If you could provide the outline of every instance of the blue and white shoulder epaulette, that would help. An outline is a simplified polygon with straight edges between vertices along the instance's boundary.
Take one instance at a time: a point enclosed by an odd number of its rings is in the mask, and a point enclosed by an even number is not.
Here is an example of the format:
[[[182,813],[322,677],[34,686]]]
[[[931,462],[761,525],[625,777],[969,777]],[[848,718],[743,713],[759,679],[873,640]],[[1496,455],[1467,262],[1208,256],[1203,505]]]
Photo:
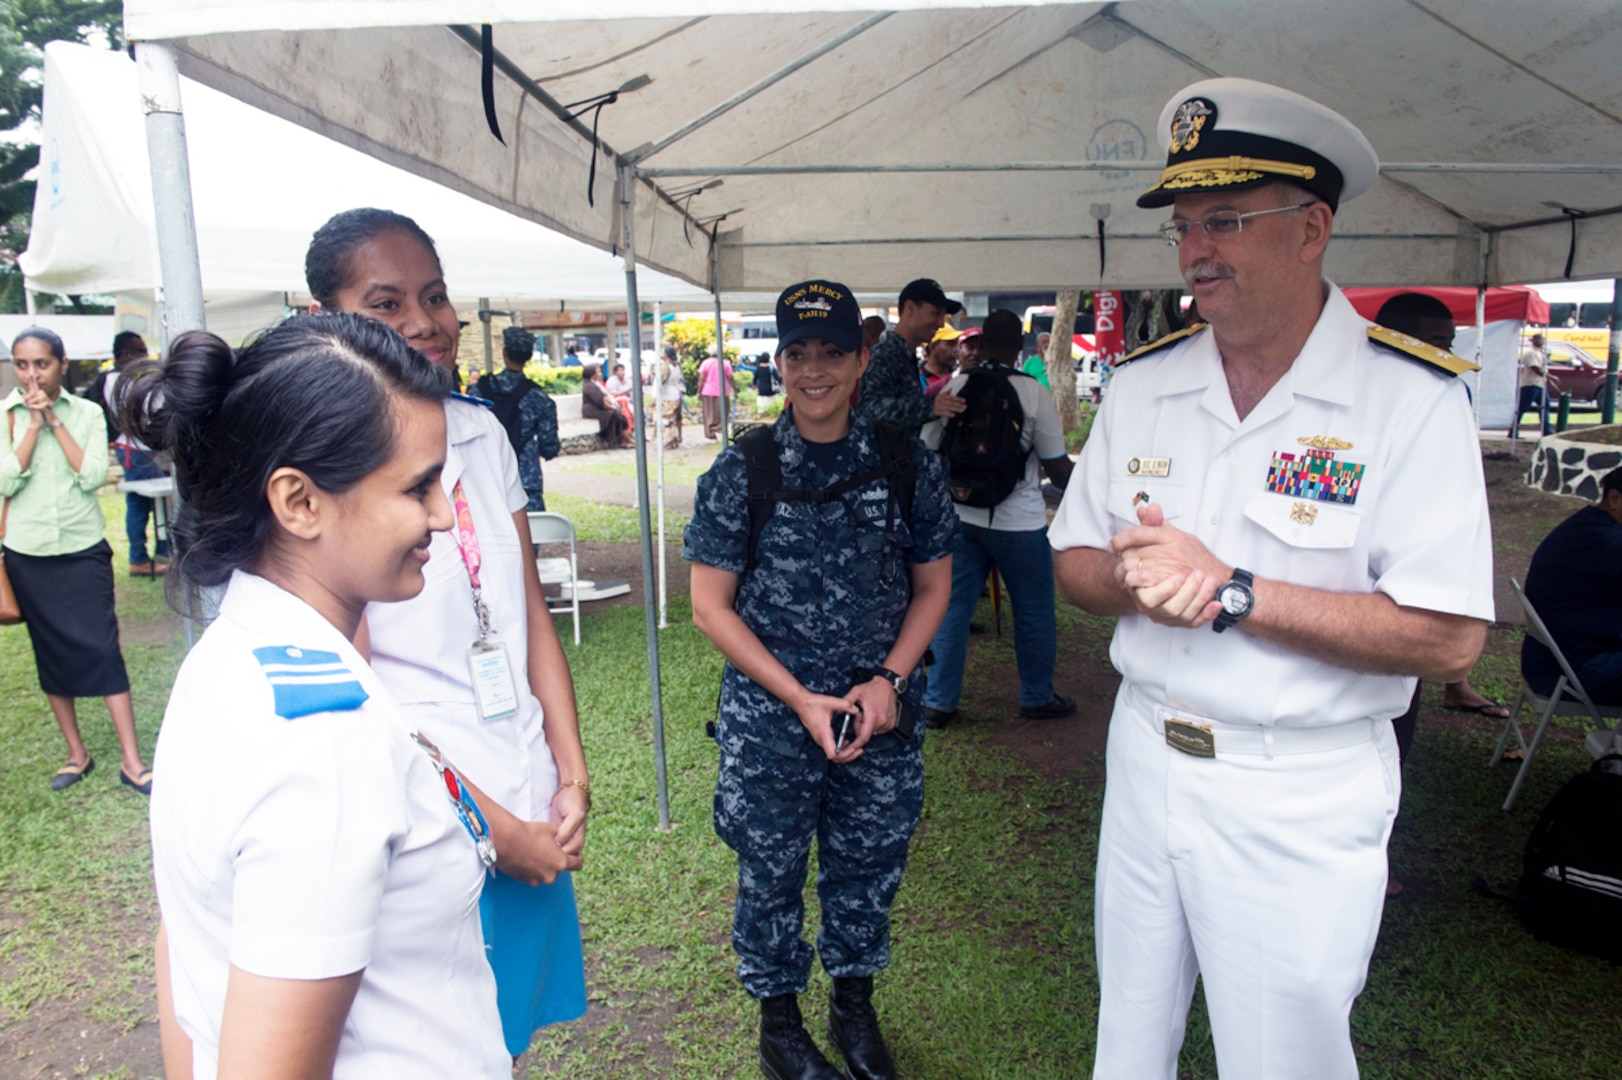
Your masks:
[[[359,708],[369,697],[356,676],[336,652],[301,649],[291,645],[256,648],[253,652],[273,690],[276,713],[285,719],[294,719],[315,713],[333,711],[352,711]]]

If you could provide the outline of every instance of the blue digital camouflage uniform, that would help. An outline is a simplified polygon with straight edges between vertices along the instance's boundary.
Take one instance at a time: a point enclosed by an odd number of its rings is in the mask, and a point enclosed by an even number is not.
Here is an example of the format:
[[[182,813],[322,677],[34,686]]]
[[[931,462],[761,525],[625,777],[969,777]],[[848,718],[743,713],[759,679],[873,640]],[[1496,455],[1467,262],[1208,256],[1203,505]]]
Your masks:
[[[869,365],[861,380],[857,397],[857,412],[868,419],[908,426],[915,432],[933,418],[933,401],[925,397],[920,383],[916,351],[895,331],[887,330],[870,350]]]
[[[545,511],[543,476],[540,461],[542,457],[550,458],[558,455],[559,437],[556,406],[544,392],[531,391],[520,400],[519,413],[521,418],[523,443],[522,449],[515,447],[521,483],[528,497],[526,511]],[[522,372],[505,369],[480,378],[489,379],[499,393],[510,393],[525,377]]]
[[[922,805],[922,724],[910,741],[889,733],[873,739],[859,758],[847,765],[831,765],[790,707],[728,664],[724,671],[717,739],[722,753],[713,814],[718,835],[739,854],[739,881],[733,935],[742,983],[755,998],[805,992],[813,951],[802,939],[804,886],[811,837],[818,839],[822,927],[817,944],[825,969],[836,978],[869,976],[889,963],[889,914]],[[781,502],[759,538],[754,569],[740,581],[735,609],[767,649],[812,692],[843,695],[850,687],[855,666],[881,667],[897,636],[911,599],[910,565],[943,559],[953,551],[958,525],[940,458],[918,442],[914,452],[916,487],[911,517],[896,530],[902,551],[887,580],[884,573],[886,484],[881,480],[828,503]],[[699,481],[694,513],[685,535],[685,558],[744,575],[748,544],[747,473],[741,450],[730,446]],[[878,467],[880,457],[874,425],[855,416],[844,448],[826,473],[807,458],[805,446],[787,409],[773,427],[785,489],[820,490]],[[911,673],[907,699],[917,706],[922,698],[921,668]]]

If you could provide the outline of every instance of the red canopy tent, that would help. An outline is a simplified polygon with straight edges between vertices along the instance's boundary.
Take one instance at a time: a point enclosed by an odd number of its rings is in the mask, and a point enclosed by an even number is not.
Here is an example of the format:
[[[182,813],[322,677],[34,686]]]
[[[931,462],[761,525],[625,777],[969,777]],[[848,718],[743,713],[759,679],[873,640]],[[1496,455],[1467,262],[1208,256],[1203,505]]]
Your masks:
[[[1347,288],[1344,292],[1359,314],[1372,321],[1383,304],[1392,297],[1407,292],[1421,293],[1442,300],[1451,310],[1456,325],[1473,326],[1476,321],[1476,289],[1461,287],[1426,287],[1422,288]],[[1506,320],[1536,325],[1548,325],[1550,313],[1549,305],[1535,290],[1527,286],[1490,287],[1487,291],[1485,306],[1485,322]]]

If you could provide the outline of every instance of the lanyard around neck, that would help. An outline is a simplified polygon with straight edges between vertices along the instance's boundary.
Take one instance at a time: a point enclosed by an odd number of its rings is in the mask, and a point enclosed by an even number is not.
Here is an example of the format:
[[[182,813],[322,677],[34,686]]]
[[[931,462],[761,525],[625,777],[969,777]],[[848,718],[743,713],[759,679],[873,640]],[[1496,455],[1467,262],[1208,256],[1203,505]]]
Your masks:
[[[481,581],[482,555],[469,504],[466,498],[462,482],[458,480],[454,486],[452,494],[456,520],[456,540],[460,555],[468,574],[471,587],[475,612],[478,621],[481,641],[487,640],[490,632],[490,613],[481,596]]]

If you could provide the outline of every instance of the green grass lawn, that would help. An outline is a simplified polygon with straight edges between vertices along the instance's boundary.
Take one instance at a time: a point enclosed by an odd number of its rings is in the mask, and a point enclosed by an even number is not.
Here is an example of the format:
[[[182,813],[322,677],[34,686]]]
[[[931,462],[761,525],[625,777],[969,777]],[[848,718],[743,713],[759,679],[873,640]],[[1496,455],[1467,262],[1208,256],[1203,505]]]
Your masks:
[[[689,485],[696,484],[698,477],[708,470],[721,447],[719,442],[680,451],[665,463],[665,482]],[[592,455],[572,455],[550,463],[547,468],[559,468],[567,472],[635,479],[636,473],[635,463],[632,459],[609,461],[601,460]],[[650,483],[657,477],[655,455],[650,447],[648,466]]]
[[[755,1010],[735,982],[729,938],[736,865],[709,824],[717,752],[702,730],[714,711],[720,659],[673,597],[670,628],[661,635],[672,832],[658,832],[642,612],[630,605],[586,616],[582,647],[570,647],[595,795],[585,870],[576,877],[590,966],[592,1009],[585,1020],[543,1033],[518,1075],[533,1078],[754,1077]],[[1058,779],[1037,773],[984,722],[928,735],[926,807],[895,911],[893,967],[879,978],[878,1005],[903,1075],[918,1080],[1085,1077],[1090,1067],[1097,993],[1091,946],[1092,874],[1102,789],[1097,761]],[[1440,687],[1429,687],[1391,857],[1408,890],[1389,903],[1368,981],[1351,1020],[1365,1077],[1616,1077],[1622,1074],[1622,969],[1538,943],[1522,931],[1508,905],[1470,891],[1473,876],[1512,889],[1526,835],[1552,791],[1586,763],[1573,728],[1555,730],[1513,814],[1498,810],[1512,772],[1484,767],[1497,726],[1437,722]],[[8,750],[0,769],[0,1040],[27,1028],[34,1017],[65,1014],[58,1027],[127,1029],[151,1015],[150,935],[155,922],[144,800],[117,784],[117,748],[99,702],[80,707],[97,772],[64,795],[47,790],[64,750],[36,683],[24,627],[0,628],[0,738]],[[120,614],[143,745],[149,749],[181,650],[177,621],[162,606],[160,584],[125,581],[120,572]],[[1103,657],[1110,623],[1061,607],[1061,633],[1073,636],[1070,661],[1109,683]],[[1509,701],[1519,683],[1512,654],[1520,634],[1500,627],[1473,680],[1484,693]],[[1215,1078],[1214,1056],[1202,1007],[1195,1002],[1179,1077]],[[978,637],[968,682],[983,683],[1011,657],[1008,642]],[[634,536],[634,511],[606,506],[590,527],[601,540]],[[827,982],[819,967],[805,1006],[814,1036],[822,1040]],[[122,533],[122,499],[107,497],[110,532]],[[31,1075],[18,1063],[0,1062],[0,1076]],[[816,931],[815,902],[808,907],[808,936]],[[581,524],[583,507],[559,507]]]
[[[575,527],[578,541],[635,542],[640,538],[639,514],[635,508],[594,502],[586,498],[548,491],[545,496],[548,509],[568,517]],[[667,537],[679,538],[689,519],[689,515],[667,509],[665,517]],[[653,528],[657,529],[657,518],[652,519]]]
[[[602,461],[584,460],[579,464],[562,465],[564,471],[576,473],[635,479],[635,461]],[[700,466],[667,462],[665,469],[665,482],[695,485],[698,479],[709,467],[709,461]],[[657,479],[656,463],[650,458],[648,465],[650,485]]]

